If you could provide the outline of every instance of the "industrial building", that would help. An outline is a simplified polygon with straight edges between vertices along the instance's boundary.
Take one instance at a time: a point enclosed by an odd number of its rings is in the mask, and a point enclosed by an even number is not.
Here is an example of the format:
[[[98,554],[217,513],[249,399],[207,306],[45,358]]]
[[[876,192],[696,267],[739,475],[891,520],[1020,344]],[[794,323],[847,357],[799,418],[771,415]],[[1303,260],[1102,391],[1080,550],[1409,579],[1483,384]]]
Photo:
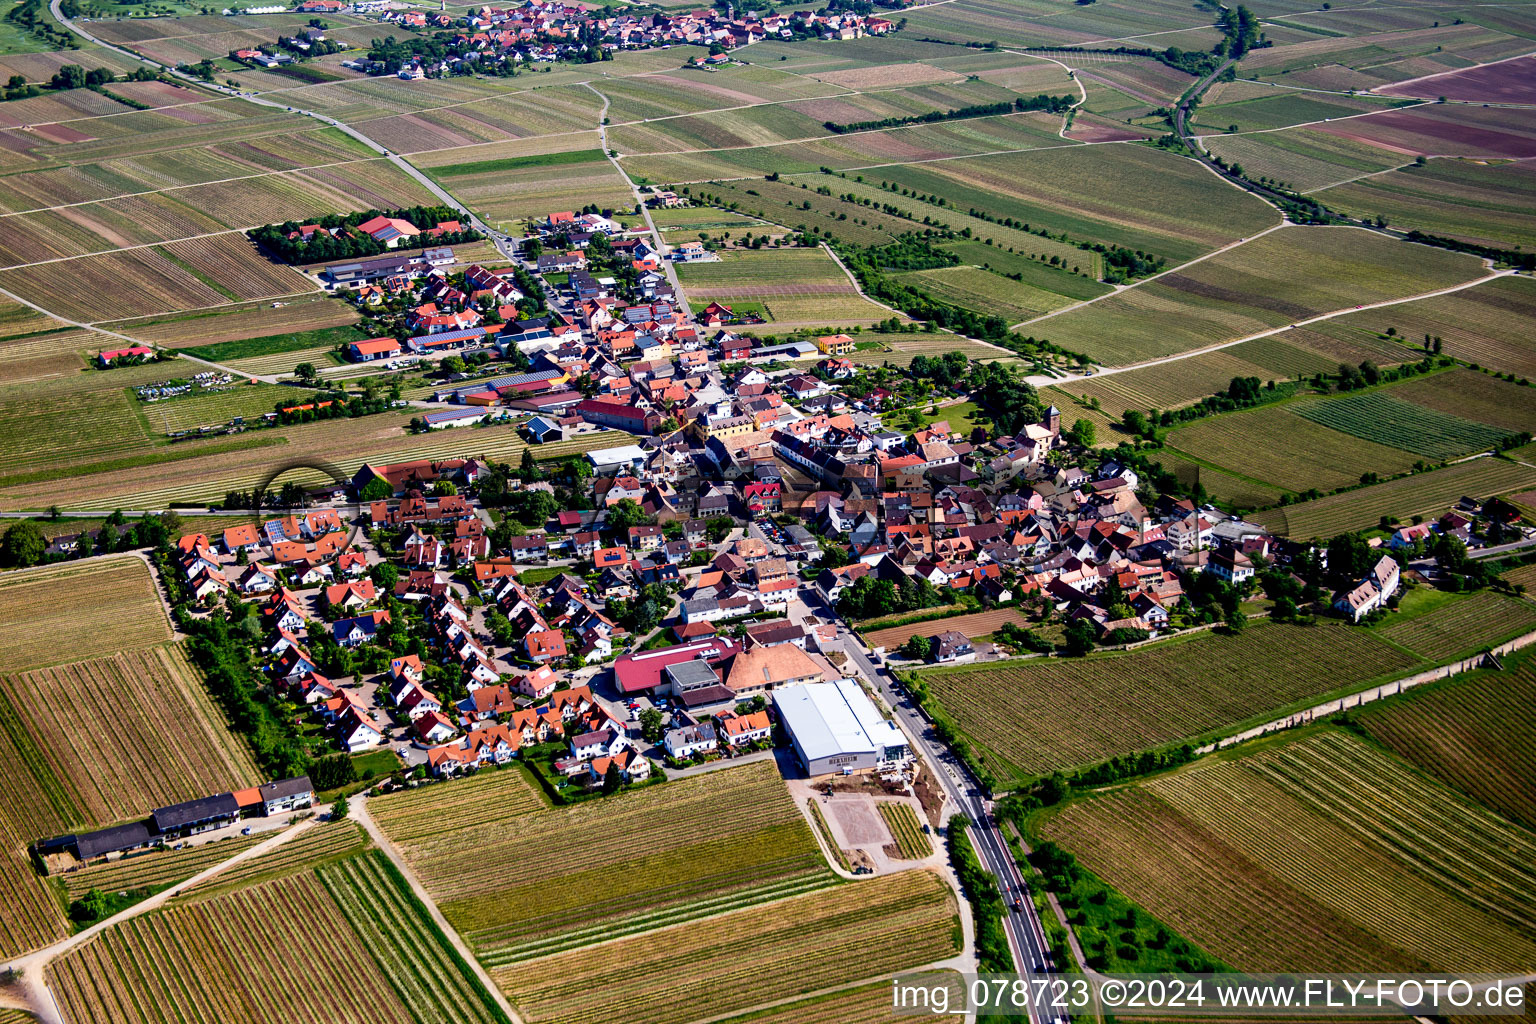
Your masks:
[[[810,777],[894,770],[910,762],[913,754],[905,736],[893,723],[885,719],[859,685],[849,678],[830,682],[789,686],[773,692],[777,715],[791,741],[799,762]]]

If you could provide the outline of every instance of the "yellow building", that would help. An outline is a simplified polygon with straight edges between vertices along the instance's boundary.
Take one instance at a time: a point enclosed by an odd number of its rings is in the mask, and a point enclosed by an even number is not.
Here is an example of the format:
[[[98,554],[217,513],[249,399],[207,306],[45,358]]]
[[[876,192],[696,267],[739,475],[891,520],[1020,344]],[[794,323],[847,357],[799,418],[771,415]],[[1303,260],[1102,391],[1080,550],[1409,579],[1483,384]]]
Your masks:
[[[816,346],[822,354],[832,356],[842,356],[852,353],[855,349],[855,340],[845,334],[828,335],[816,338]]]

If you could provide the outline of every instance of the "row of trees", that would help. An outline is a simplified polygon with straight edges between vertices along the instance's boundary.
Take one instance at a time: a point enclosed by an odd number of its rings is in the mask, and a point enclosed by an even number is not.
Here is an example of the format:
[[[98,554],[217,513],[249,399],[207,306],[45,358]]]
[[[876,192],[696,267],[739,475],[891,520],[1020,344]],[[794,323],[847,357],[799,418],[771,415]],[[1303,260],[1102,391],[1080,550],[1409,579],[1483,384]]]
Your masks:
[[[47,555],[48,537],[38,522],[31,519],[21,519],[13,522],[0,537],[0,569],[22,568],[94,554],[104,554],[165,546],[181,529],[181,515],[170,511],[156,515],[144,514],[130,525],[121,511],[113,511],[97,532],[94,542],[84,544],[72,554],[61,554],[51,558]]]
[[[979,117],[996,116],[1025,111],[1045,111],[1051,113],[1063,113],[1071,108],[1075,101],[1068,95],[1052,96],[1042,93],[1032,97],[1018,97],[1011,101],[971,105],[946,111],[935,110],[924,113],[847,123],[826,121],[823,126],[828,131],[837,134],[866,131]]]

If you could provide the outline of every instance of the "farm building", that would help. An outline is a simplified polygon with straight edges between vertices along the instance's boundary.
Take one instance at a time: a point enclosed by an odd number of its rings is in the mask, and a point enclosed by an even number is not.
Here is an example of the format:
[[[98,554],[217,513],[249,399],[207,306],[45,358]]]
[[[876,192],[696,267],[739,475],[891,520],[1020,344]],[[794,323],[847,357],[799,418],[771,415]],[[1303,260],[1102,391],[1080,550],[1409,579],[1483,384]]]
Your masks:
[[[361,362],[392,358],[402,354],[402,347],[396,339],[391,337],[383,337],[350,343],[347,348],[348,359],[354,362]]]
[[[307,775],[272,782],[261,785],[258,789],[265,815],[269,816],[308,807],[314,803],[315,795],[313,785]]]
[[[396,247],[403,238],[414,237],[420,234],[420,230],[408,221],[398,218],[385,217],[380,215],[358,224],[358,230],[368,235],[376,241],[391,249]]]
[[[239,803],[231,793],[222,793],[176,804],[154,810],[150,819],[155,831],[161,835],[176,835],[197,833],[229,823],[239,818],[241,809]]]
[[[910,761],[912,754],[905,735],[879,712],[857,683],[846,678],[829,683],[814,683],[789,687],[775,691],[774,700],[779,720],[784,725],[800,763],[812,778],[837,773],[850,774],[895,768]]]
[[[129,360],[136,361],[148,358],[153,356],[153,349],[146,346],[134,346],[126,348],[100,352],[97,358],[100,366],[104,368],[111,366],[115,360]]]

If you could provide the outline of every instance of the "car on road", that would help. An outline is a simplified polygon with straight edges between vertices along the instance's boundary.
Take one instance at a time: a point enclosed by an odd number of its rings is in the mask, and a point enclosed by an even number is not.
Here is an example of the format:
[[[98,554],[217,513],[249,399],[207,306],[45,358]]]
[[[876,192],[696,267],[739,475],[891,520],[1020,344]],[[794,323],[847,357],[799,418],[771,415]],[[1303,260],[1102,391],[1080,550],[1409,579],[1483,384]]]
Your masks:
[[[250,835],[253,831],[251,827],[247,826],[241,830],[241,835],[246,836]]]

